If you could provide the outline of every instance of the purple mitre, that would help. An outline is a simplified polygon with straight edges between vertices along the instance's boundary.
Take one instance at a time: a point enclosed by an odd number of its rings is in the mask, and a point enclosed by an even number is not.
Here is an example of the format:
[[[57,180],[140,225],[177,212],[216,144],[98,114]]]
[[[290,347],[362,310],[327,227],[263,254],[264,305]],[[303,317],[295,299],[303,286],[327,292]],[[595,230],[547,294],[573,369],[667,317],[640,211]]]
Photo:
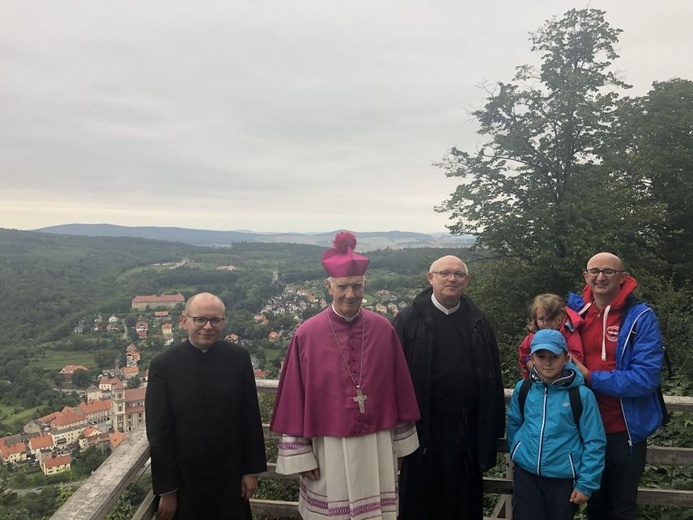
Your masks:
[[[337,234],[333,242],[333,247],[325,251],[322,256],[322,265],[330,277],[337,278],[356,276],[363,276],[367,269],[369,263],[369,259],[354,252],[356,244],[356,238],[352,233],[345,231]]]

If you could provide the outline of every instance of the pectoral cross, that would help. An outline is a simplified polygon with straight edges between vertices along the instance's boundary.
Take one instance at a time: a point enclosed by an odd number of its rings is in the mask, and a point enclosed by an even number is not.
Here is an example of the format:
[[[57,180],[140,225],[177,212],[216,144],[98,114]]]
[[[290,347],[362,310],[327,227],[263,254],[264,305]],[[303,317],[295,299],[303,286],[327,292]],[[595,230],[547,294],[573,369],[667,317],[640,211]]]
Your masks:
[[[368,396],[362,392],[361,388],[357,386],[356,389],[356,395],[357,396],[353,397],[353,401],[358,404],[360,413],[362,414],[365,413],[365,402],[368,398]]]

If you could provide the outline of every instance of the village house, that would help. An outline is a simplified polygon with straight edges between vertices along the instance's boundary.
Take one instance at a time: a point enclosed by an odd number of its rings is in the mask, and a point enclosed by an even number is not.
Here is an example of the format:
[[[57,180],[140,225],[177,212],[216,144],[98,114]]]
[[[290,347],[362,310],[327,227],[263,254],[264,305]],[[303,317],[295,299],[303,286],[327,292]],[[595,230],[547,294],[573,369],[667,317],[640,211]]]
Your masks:
[[[117,323],[108,323],[106,326],[106,331],[109,332],[116,332],[120,330],[121,330],[120,325]]]
[[[105,392],[112,392],[115,387],[116,386],[121,383],[120,379],[104,377],[99,380],[99,389]]]
[[[138,334],[139,339],[146,339],[148,334],[148,329],[149,325],[148,322],[144,321],[138,321],[136,324],[135,329]]]
[[[51,433],[47,433],[42,435],[29,438],[28,446],[30,454],[38,458],[39,454],[42,450],[51,450],[55,447],[55,443]]]
[[[117,431],[115,431],[110,435],[109,440],[111,446],[111,450],[116,448],[127,438],[125,434],[121,432]]]
[[[171,323],[163,323],[161,326],[161,332],[164,337],[171,337],[173,333],[172,328],[173,330],[173,327]]]
[[[296,294],[301,297],[312,303],[314,303],[318,302],[318,298],[312,294],[304,290],[297,290]]]
[[[50,422],[50,430],[55,440],[56,445],[69,445],[75,443],[83,429],[88,425],[88,421],[86,417],[73,411],[62,412],[61,414]]]
[[[92,384],[85,390],[85,396],[88,402],[97,401],[103,399],[103,391],[99,388]]]
[[[81,414],[87,419],[90,424],[105,424],[110,417],[111,403],[110,398],[105,400],[102,400],[84,403],[80,403],[75,409],[76,413]]]
[[[86,428],[78,440],[78,443],[81,451],[85,451],[91,447],[101,448],[106,446],[111,447],[111,434],[106,432],[105,433],[95,428]]]
[[[0,461],[4,463],[18,463],[26,460],[27,456],[26,450],[26,446],[24,442],[19,442],[7,445],[3,442],[0,446]]]
[[[72,459],[71,455],[59,455],[59,456],[43,459],[40,464],[42,471],[46,476],[60,473],[71,469],[71,465]]]
[[[130,344],[126,349],[126,365],[129,367],[135,367],[137,366],[141,356],[137,348],[134,344]]]
[[[139,376],[140,371],[138,367],[136,366],[126,366],[121,369],[121,373],[123,377],[125,380],[132,379]]]
[[[185,304],[185,298],[179,293],[171,295],[137,295],[132,301],[132,307],[136,309],[143,310],[152,309],[150,310],[163,309],[173,309],[178,305]]]
[[[60,375],[67,379],[71,377],[74,373],[75,371],[80,370],[88,370],[88,368],[81,365],[67,365],[62,369],[59,371]]]

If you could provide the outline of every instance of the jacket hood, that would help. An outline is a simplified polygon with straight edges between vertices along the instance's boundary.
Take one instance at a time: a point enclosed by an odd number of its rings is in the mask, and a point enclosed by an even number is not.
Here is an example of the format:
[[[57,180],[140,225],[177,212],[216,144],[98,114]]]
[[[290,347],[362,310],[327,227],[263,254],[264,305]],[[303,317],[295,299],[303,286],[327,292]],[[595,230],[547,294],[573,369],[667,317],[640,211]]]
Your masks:
[[[566,328],[572,332],[579,330],[579,329],[584,322],[583,318],[574,310],[569,307],[566,307],[566,321],[564,325]]]
[[[609,304],[609,308],[615,310],[623,308],[627,298],[631,294],[632,294],[637,287],[637,280],[630,275],[627,275],[624,282],[619,291]],[[584,305],[592,305],[594,301],[594,296],[589,285],[585,284],[583,292]]]
[[[560,377],[548,386],[564,388],[566,390],[570,388],[584,385],[584,378],[581,373],[572,362],[568,362],[564,368],[563,372]],[[540,377],[536,367],[533,367],[529,375],[529,376],[534,384],[545,384]]]
[[[625,280],[619,291],[609,304],[605,307],[602,319],[602,331],[601,360],[606,362],[606,333],[609,315],[612,310],[619,310],[624,308],[627,299],[633,292],[637,286],[637,280],[628,274]],[[586,284],[583,290],[584,307],[579,311],[580,315],[594,304],[594,296],[588,284]]]

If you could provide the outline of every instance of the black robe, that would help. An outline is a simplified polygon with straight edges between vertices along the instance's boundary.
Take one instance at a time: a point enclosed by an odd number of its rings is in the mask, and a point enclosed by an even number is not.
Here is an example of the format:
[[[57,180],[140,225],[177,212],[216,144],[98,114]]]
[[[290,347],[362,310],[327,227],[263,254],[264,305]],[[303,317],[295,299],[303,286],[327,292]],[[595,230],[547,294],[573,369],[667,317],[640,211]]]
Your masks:
[[[151,465],[154,495],[178,490],[177,520],[238,520],[251,518],[249,503],[241,498],[241,476],[248,474],[257,474],[266,470],[265,448],[256,387],[249,354],[243,347],[219,340],[205,354],[186,340],[155,357],[151,362],[145,403],[147,432],[151,453]]]
[[[459,310],[447,317],[431,303],[432,289],[428,288],[416,297],[414,303],[396,315],[393,325],[401,341],[410,370],[421,414],[417,426],[420,448],[405,459],[400,477],[400,520],[461,520],[482,518],[482,473],[496,465],[497,440],[504,435],[505,407],[498,348],[494,333],[487,319],[465,294],[461,297]],[[456,351],[435,352],[439,350],[454,348],[458,344]]]

